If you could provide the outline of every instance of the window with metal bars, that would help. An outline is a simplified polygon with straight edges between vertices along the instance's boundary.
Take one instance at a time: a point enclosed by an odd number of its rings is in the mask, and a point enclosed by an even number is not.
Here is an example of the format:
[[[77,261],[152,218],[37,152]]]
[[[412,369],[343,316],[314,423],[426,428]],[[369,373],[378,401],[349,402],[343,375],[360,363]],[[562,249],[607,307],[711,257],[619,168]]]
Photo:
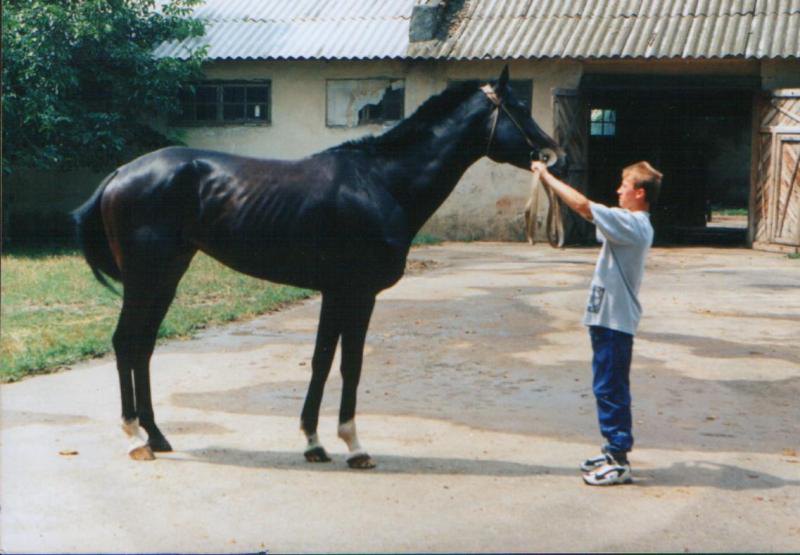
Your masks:
[[[197,83],[183,91],[181,95],[181,113],[176,123],[200,125],[251,124],[269,124],[271,120],[271,81],[209,81]]]

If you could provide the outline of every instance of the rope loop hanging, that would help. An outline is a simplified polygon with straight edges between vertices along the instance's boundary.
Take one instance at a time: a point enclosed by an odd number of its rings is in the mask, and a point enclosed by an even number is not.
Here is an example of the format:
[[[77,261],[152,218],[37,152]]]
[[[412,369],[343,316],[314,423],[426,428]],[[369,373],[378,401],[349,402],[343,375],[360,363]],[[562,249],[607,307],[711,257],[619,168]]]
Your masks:
[[[562,203],[556,194],[541,180],[538,172],[533,172],[530,198],[524,210],[526,238],[531,245],[535,244],[535,238],[540,227],[537,216],[539,207],[539,187],[543,189],[548,199],[549,204],[544,224],[544,229],[549,245],[554,248],[563,248],[565,237],[562,207]]]

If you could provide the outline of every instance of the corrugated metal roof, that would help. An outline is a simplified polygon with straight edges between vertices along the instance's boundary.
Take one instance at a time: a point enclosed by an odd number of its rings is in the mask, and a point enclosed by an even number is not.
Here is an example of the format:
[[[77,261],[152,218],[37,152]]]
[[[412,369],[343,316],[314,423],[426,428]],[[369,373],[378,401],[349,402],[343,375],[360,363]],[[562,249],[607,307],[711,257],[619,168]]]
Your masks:
[[[155,53],[160,56],[185,56],[186,45],[209,44],[209,59],[376,59],[380,58],[491,59],[569,58],[573,59],[628,58],[771,58],[800,57],[800,0],[469,0],[455,17],[445,40],[409,44],[408,31],[413,6],[425,0],[207,0],[195,13],[207,22],[207,34],[202,40],[162,44]]]
[[[468,0],[457,28],[441,43],[411,44],[409,56],[458,59],[571,58],[583,59],[604,58],[776,58],[800,56],[800,0]]]
[[[180,42],[175,41],[163,44],[156,49],[155,55],[166,57],[186,57],[187,49],[208,44],[208,58],[213,60],[252,59],[360,59],[405,58],[409,43],[408,30],[413,6],[421,0],[208,0],[195,10],[195,16],[206,22],[206,34],[203,38]]]

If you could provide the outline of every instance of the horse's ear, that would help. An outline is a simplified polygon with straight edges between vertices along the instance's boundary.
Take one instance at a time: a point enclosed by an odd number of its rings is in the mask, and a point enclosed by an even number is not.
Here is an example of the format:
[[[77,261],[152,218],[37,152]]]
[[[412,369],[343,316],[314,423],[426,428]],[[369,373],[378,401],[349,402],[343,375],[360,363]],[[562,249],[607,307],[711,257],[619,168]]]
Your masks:
[[[505,65],[502,71],[498,80],[498,89],[500,90],[505,89],[508,83],[509,77],[509,72],[508,65]]]

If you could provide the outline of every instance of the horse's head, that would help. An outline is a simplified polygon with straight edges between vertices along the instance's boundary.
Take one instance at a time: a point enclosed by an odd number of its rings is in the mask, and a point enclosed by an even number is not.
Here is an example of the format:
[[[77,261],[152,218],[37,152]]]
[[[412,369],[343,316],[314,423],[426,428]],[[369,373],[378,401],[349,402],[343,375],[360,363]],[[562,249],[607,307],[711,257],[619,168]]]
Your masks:
[[[556,173],[562,173],[566,167],[566,153],[553,139],[544,132],[532,118],[528,109],[515,98],[508,83],[509,77],[507,65],[496,82],[485,86],[481,89],[490,103],[486,127],[487,139],[487,156],[496,162],[507,163],[525,169],[529,168],[531,161],[535,159],[542,160]]]

